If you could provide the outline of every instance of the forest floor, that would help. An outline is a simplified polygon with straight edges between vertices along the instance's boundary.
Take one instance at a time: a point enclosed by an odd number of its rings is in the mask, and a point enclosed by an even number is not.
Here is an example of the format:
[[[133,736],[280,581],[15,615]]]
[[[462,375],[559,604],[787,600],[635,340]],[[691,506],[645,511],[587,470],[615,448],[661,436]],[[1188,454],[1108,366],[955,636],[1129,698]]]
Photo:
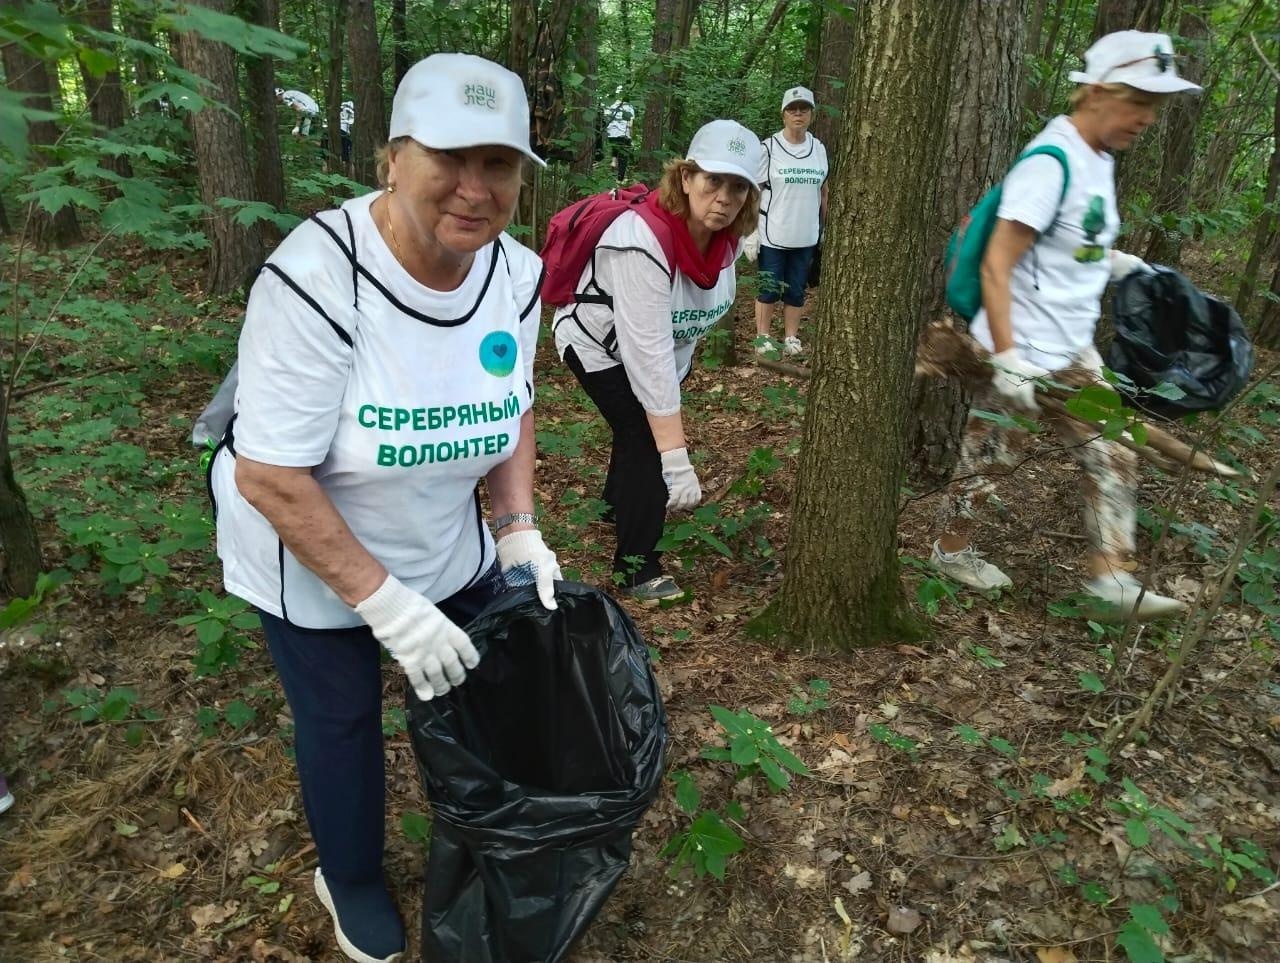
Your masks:
[[[671,562],[691,597],[666,609],[625,604],[652,647],[670,721],[670,771],[685,770],[702,797],[694,812],[716,809],[745,843],[721,880],[674,868],[663,848],[691,826],[670,779],[635,835],[632,866],[570,959],[585,961],[927,961],[933,963],[1280,960],[1280,891],[1268,885],[1280,860],[1280,704],[1274,620],[1233,590],[1172,693],[1134,742],[1108,754],[1096,743],[1114,719],[1137,708],[1179,647],[1184,626],[1148,627],[1129,637],[1071,614],[1084,563],[1078,469],[1061,453],[1035,456],[1004,489],[1007,514],[982,529],[979,546],[1014,577],[1015,590],[986,598],[932,577],[921,562],[929,553],[937,493],[906,499],[899,530],[905,587],[927,621],[928,639],[828,655],[797,651],[747,637],[743,626],[781,586],[806,386],[753,363],[749,300],[739,304],[738,366],[696,369],[686,386],[686,425],[711,510],[683,529]],[[203,483],[187,433],[228,356],[238,314],[232,305],[202,303],[191,266],[179,259],[140,274],[141,254],[121,250],[88,280],[118,309],[64,303],[21,382],[14,432],[15,464],[38,512],[48,561],[76,574],[24,623],[0,635],[0,755],[18,804],[0,819],[0,955],[4,961],[341,960],[311,882],[315,859],[299,804],[287,713],[270,661],[253,631],[219,674],[195,676],[196,628],[173,620],[204,611],[221,582],[205,526],[192,536],[192,515],[203,511]],[[540,496],[549,540],[567,571],[605,585],[613,536],[595,519],[607,435],[546,340],[539,359]],[[1183,490],[1152,586],[1190,601],[1220,567],[1252,505],[1250,486],[1192,478]],[[387,712],[387,873],[416,948],[427,811],[402,716]],[[810,769],[780,792],[699,754],[722,737],[708,706],[751,711]],[[1274,425],[1280,392],[1261,390],[1236,409],[1231,446],[1245,464],[1262,471],[1280,456]],[[1177,479],[1145,471],[1140,559],[1150,559],[1156,507],[1179,498]],[[1274,591],[1280,568],[1275,531],[1247,557],[1246,578]],[[398,705],[401,678],[387,666],[387,708]],[[56,260],[35,267],[52,288]]]

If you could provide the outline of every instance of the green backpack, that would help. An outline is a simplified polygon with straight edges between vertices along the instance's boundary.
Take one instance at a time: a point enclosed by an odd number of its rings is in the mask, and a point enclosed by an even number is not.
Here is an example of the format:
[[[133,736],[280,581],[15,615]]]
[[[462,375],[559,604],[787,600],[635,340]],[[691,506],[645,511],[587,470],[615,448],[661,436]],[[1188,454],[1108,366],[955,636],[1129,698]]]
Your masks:
[[[995,225],[1002,194],[1003,181],[993,186],[975,205],[950,237],[944,257],[944,266],[946,281],[945,294],[947,303],[962,319],[971,320],[982,306],[981,267],[986,248]],[[1040,154],[1052,156],[1062,165],[1064,173],[1062,192],[1058,202],[1060,207],[1069,187],[1070,171],[1065,152],[1058,146],[1042,145],[1027,150],[1017,158],[1013,166],[1025,159]]]

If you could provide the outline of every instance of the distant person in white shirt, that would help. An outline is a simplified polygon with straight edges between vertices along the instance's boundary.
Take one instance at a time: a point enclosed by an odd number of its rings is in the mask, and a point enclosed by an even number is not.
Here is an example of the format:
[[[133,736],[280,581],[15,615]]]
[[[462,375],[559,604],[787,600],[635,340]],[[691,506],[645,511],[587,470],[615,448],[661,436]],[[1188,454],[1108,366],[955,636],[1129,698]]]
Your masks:
[[[353,125],[355,113],[353,101],[348,100],[341,103],[339,112],[341,147],[341,160],[345,165],[351,160],[352,146],[351,129]]]
[[[775,303],[783,301],[784,328],[783,353],[796,356],[804,349],[798,335],[805,300],[806,284],[827,209],[829,164],[824,144],[807,131],[813,120],[815,106],[814,93],[804,86],[789,87],[782,99],[782,129],[761,142],[764,150],[759,179],[762,188],[759,261],[760,287],[755,309],[757,353],[768,355],[778,350],[770,335]]]
[[[620,184],[625,181],[632,148],[633,127],[636,114],[635,108],[623,97],[623,88],[620,84],[615,90],[615,100],[605,111],[606,128],[605,133],[612,154],[616,161],[616,179]]]
[[[319,107],[315,100],[305,93],[297,90],[287,90],[277,87],[275,91],[278,102],[295,111],[298,115],[297,121],[291,132],[294,136],[306,137],[310,135],[312,120],[319,114]]]
[[[1163,34],[1123,31],[1100,37],[1085,54],[1085,69],[1069,75],[1079,85],[1071,97],[1071,114],[1055,117],[1027,147],[1057,146],[1068,160],[1067,169],[1052,155],[1040,153],[1015,164],[1005,178],[996,222],[981,267],[983,307],[972,320],[971,335],[993,354],[994,378],[986,395],[973,398],[973,409],[1007,414],[1037,412],[1034,379],[1049,375],[1056,382],[1078,387],[1101,381],[1102,361],[1093,343],[1106,283],[1147,267],[1140,259],[1112,248],[1120,228],[1114,185],[1114,151],[1127,150],[1155,120],[1161,103],[1172,93],[1202,89],[1176,75],[1170,38]],[[1131,617],[1144,621],[1179,614],[1183,603],[1148,590],[1139,603],[1140,583],[1132,576],[1137,476],[1136,455],[1116,442],[1099,439],[1097,429],[1070,418],[1045,416],[1080,465],[1088,549],[1088,595],[1103,603],[1088,610],[1093,619]],[[969,418],[957,472],[959,492],[947,496],[939,516],[943,532],[932,549],[932,564],[950,578],[981,590],[1011,587],[1010,577],[977,554],[968,540],[975,515],[993,493],[995,480],[1014,464],[1005,427],[974,414]]]

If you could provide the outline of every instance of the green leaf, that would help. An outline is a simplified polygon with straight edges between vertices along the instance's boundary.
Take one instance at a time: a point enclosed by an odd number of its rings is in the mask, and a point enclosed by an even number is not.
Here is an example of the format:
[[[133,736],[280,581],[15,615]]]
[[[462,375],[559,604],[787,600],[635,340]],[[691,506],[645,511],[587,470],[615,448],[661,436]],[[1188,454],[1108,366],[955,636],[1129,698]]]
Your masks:
[[[211,645],[222,639],[226,632],[225,625],[213,619],[205,619],[195,624],[197,638],[201,645]]]
[[[1108,890],[1103,886],[1096,882],[1086,882],[1081,887],[1081,894],[1086,901],[1099,905],[1105,905],[1111,901],[1111,896]]]
[[[688,771],[681,769],[672,773],[672,777],[676,785],[675,799],[678,807],[688,815],[692,816],[697,812],[701,799],[701,793],[693,777]]]
[[[790,778],[769,756],[761,756],[759,760],[759,766],[772,788],[778,791],[786,789],[790,784]]]
[[[145,731],[144,726],[140,723],[133,723],[127,729],[125,735],[126,744],[132,748],[136,748],[141,745]]]
[[[1132,817],[1125,821],[1125,829],[1128,840],[1135,848],[1141,848],[1147,846],[1150,841],[1150,831],[1144,819]]]
[[[241,700],[234,700],[224,708],[223,713],[227,723],[237,730],[257,719],[257,710]]]
[[[291,61],[308,50],[306,43],[269,29],[253,25],[239,18],[194,4],[175,4],[171,4],[169,11],[158,19],[157,26],[166,27],[178,32],[195,32],[209,40],[225,44],[243,55],[264,55]]]
[[[21,194],[18,199],[22,201],[34,201],[40,208],[53,215],[69,205],[73,205],[97,212],[101,207],[101,200],[95,195],[77,186],[64,184],[60,184]]]
[[[1087,692],[1096,693],[1102,693],[1105,689],[1105,685],[1102,681],[1096,674],[1088,672],[1079,672],[1078,677],[1080,687]]]
[[[1147,931],[1134,921],[1126,922],[1117,936],[1116,941],[1126,953],[1130,963],[1164,963],[1164,956]]]
[[[431,833],[431,823],[429,818],[423,813],[412,811],[405,811],[401,817],[401,827],[403,835],[411,842],[425,844],[429,841]]]
[[[730,743],[731,761],[740,766],[747,766],[756,762],[760,757],[759,747],[750,736],[742,735],[733,738]]]
[[[796,774],[808,776],[810,772],[802,760],[774,740],[769,749],[770,755],[780,764]],[[912,740],[913,749],[915,744]]]
[[[992,737],[989,741],[990,747],[1009,758],[1016,758],[1019,753],[1017,747],[1001,737]]]
[[[1167,400],[1174,401],[1180,400],[1186,396],[1186,392],[1178,386],[1172,383],[1166,381],[1160,383],[1153,387],[1145,390],[1148,393]]]
[[[986,741],[984,736],[975,728],[966,724],[956,725],[954,730],[966,744],[975,746],[984,745]]]

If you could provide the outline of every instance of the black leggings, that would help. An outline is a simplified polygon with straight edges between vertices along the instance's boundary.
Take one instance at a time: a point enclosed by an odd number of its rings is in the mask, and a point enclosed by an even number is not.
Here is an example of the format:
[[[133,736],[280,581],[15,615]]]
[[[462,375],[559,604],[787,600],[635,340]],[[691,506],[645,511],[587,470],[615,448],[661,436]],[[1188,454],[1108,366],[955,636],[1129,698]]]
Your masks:
[[[602,498],[612,509],[617,533],[617,547],[613,564],[613,571],[624,576],[624,585],[635,586],[661,575],[660,554],[656,549],[665,521],[668,490],[662,476],[661,460],[644,410],[634,393],[624,368],[620,364],[600,371],[587,372],[571,346],[565,350],[564,360],[613,430],[613,442],[608,472]]]

